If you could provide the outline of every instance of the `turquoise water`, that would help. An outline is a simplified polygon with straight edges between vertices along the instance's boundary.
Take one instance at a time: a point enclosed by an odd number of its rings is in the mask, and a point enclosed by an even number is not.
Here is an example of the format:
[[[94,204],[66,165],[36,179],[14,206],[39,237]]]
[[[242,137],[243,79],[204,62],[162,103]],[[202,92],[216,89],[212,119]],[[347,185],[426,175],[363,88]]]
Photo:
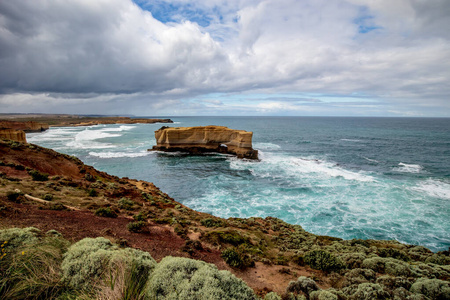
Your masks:
[[[260,162],[241,160],[225,155],[188,156],[180,153],[169,154],[145,151],[155,144],[154,132],[163,124],[104,125],[72,128],[52,128],[46,132],[26,135],[30,142],[78,157],[88,164],[112,174],[154,182],[160,188],[178,201],[194,209],[223,217],[275,216],[291,223],[302,225],[305,229],[316,234],[329,235],[348,239],[352,238],[395,239],[406,243],[423,245],[434,250],[447,250],[450,245],[450,119],[293,117],[175,117],[173,126],[223,125],[232,128],[253,131],[253,146],[260,151]]]

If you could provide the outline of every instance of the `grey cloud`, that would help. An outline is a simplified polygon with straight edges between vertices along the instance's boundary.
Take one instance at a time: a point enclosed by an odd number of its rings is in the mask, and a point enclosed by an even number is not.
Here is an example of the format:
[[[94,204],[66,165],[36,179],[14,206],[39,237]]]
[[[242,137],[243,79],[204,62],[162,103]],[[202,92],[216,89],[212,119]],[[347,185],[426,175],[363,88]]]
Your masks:
[[[137,112],[171,111],[166,103],[182,105],[191,111],[206,109],[207,103],[194,103],[195,96],[213,93],[256,94],[265,93],[276,96],[253,101],[278,102],[300,102],[307,106],[316,103],[323,108],[326,104],[320,105],[320,97],[278,97],[276,93],[305,95],[309,93],[347,97],[356,93],[372,99],[377,99],[392,111],[401,111],[390,106],[409,105],[416,108],[425,103],[443,111],[449,109],[450,80],[449,2],[445,0],[427,1],[416,0],[380,1],[348,0],[269,0],[265,1],[247,0],[170,0],[172,4],[191,5],[210,15],[211,25],[204,27],[180,18],[179,23],[163,24],[129,0],[66,1],[46,0],[0,1],[0,94],[0,104],[10,110],[18,107],[11,99],[21,99],[22,107],[31,108],[24,103],[39,101],[63,108],[65,102],[75,107],[94,109],[107,102],[109,111],[120,110],[121,105]],[[371,20],[367,24],[381,28],[361,34],[356,19],[367,16]],[[224,106],[233,107],[225,98],[219,98]],[[247,110],[242,106],[232,108],[243,112]],[[88,104],[89,100],[100,104]]]

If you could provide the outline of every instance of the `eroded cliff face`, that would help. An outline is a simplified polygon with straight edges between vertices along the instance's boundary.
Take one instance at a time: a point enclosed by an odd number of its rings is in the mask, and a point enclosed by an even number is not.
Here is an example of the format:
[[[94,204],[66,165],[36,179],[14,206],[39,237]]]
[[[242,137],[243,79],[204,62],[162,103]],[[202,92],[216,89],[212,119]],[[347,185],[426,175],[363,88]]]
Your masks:
[[[0,129],[0,139],[6,139],[24,143],[26,143],[26,135],[24,131],[23,130],[7,129]]]
[[[176,151],[188,152],[193,154],[197,154],[207,152],[215,152],[233,154],[240,158],[258,159],[258,151],[252,148],[252,137],[253,133],[242,130],[236,130],[221,126],[201,126],[197,127],[163,127],[155,132],[155,136],[157,143],[153,150],[167,151],[171,152]]]
[[[45,123],[43,123],[32,121],[27,121],[23,122],[17,121],[13,121],[1,120],[0,123],[0,128],[7,129],[24,130],[22,131],[29,132],[40,132],[49,129],[49,125]]]

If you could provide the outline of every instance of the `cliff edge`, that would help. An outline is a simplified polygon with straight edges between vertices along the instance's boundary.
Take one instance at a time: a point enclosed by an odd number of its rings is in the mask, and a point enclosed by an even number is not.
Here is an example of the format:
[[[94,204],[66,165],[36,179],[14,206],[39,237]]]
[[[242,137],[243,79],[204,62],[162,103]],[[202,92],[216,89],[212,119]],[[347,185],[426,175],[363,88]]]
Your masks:
[[[252,148],[252,137],[253,133],[242,130],[236,130],[228,128],[224,126],[201,126],[197,127],[163,127],[154,132],[157,143],[152,150],[172,152],[178,151],[187,152],[194,154],[198,154],[206,152],[216,152],[236,155],[239,158],[258,159],[258,151]]]

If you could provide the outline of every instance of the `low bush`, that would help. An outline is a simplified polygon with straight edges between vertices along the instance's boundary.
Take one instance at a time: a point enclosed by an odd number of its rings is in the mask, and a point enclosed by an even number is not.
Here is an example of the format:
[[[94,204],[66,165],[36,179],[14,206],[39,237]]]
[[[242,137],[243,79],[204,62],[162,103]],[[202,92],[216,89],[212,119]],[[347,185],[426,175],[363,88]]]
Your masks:
[[[234,245],[232,246],[237,246],[243,244],[251,244],[249,238],[242,236],[239,232],[232,230],[228,231],[215,231],[207,232],[203,237],[205,240],[213,244],[220,244],[224,243]]]
[[[351,297],[351,299],[360,300],[377,300],[391,299],[390,294],[386,291],[383,288],[383,287],[378,284],[368,283],[363,283],[359,285],[358,286],[358,287],[354,294]]]
[[[264,300],[282,300],[282,299],[277,293],[273,292],[269,292],[269,293],[265,295]]]
[[[49,175],[45,173],[42,173],[36,170],[31,170],[28,172],[31,177],[32,177],[32,180],[37,181],[48,181],[48,177]]]
[[[443,300],[450,299],[450,282],[437,279],[420,278],[411,286],[410,291],[414,293],[425,295],[431,299],[439,300]]]
[[[324,290],[319,290],[321,291],[315,291],[310,294],[310,300],[338,300],[338,296],[328,291]]]
[[[144,231],[147,224],[145,221],[137,221],[135,222],[131,222],[127,224],[127,229],[131,232],[139,233]]]
[[[98,192],[93,188],[92,188],[88,190],[88,195],[91,197],[96,197],[98,196]]]
[[[64,255],[64,259],[61,266],[62,272],[62,280],[71,287],[75,289],[88,290],[93,287],[109,285],[114,290],[114,278],[119,275],[120,271],[124,273],[134,274],[140,278],[147,278],[157,263],[148,253],[139,250],[128,248],[124,249],[120,249],[108,240],[100,237],[101,238],[86,238],[72,245]],[[107,282],[101,281],[107,278]]]
[[[105,208],[101,207],[103,208],[99,208],[95,211],[95,215],[102,217],[116,218],[118,216],[117,213],[110,208]]]
[[[53,203],[49,205],[46,208],[49,210],[57,210],[55,211],[67,210],[67,206],[66,208],[63,204],[59,203]]]
[[[341,260],[337,257],[330,253],[326,251],[320,250],[314,250],[306,253],[304,257],[305,263],[312,267],[311,268],[328,272],[333,271],[338,271],[345,268],[345,267]]]
[[[162,259],[153,272],[146,287],[146,296],[150,299],[177,299],[181,300],[202,299],[246,299],[250,300],[257,299],[252,289],[246,285],[243,281],[227,271],[219,271],[216,266],[200,261],[185,258],[168,256]]]
[[[119,208],[127,210],[132,210],[133,208],[134,202],[128,198],[124,197],[118,201],[118,204]]]
[[[409,261],[410,261],[410,257],[404,252],[396,249],[394,248],[379,248],[378,251],[378,255],[381,257],[398,259],[406,262]]]
[[[181,249],[184,252],[186,252],[190,254],[191,255],[195,253],[196,251],[201,250],[203,249],[202,245],[200,241],[187,240]]]
[[[133,219],[137,221],[145,221],[147,218],[146,214],[143,212],[139,212],[139,213],[133,216]]]
[[[201,225],[205,226],[206,227],[222,227],[226,224],[225,223],[224,221],[220,219],[206,218],[207,219],[203,219],[200,221]]]
[[[51,201],[53,199],[53,195],[51,194],[45,194],[43,197],[43,199],[47,201]]]
[[[319,287],[313,279],[304,276],[300,276],[296,281],[291,281],[286,289],[287,294],[288,293],[295,293],[297,294],[302,293],[308,296],[311,292],[319,290]]]
[[[255,264],[251,257],[247,254],[243,253],[244,252],[237,248],[232,247],[234,248],[229,248],[223,251],[221,255],[225,262],[232,267],[240,269],[244,269],[248,267],[253,267]]]
[[[96,180],[91,174],[87,173],[85,175],[85,179],[90,182],[95,182]]]
[[[425,262],[439,265],[450,265],[450,256],[449,256],[434,254],[426,259]]]
[[[16,203],[20,203],[20,198],[23,194],[22,192],[10,191],[8,191],[6,195],[8,200]]]

